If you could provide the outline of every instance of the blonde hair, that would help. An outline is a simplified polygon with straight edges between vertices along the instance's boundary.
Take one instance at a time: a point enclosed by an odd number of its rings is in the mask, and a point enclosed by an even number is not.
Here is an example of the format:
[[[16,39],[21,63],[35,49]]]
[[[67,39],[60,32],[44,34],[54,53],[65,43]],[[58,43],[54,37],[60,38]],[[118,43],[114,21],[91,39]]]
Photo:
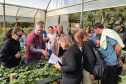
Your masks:
[[[57,27],[60,26],[58,27],[62,28],[61,34],[64,34],[63,30],[63,26],[60,24],[58,24]],[[56,28],[55,33],[55,35],[58,36],[58,33]]]
[[[84,29],[79,29],[75,32],[74,37],[78,44],[78,47],[82,47],[83,45],[83,41],[86,40],[91,40],[91,39]]]
[[[68,48],[68,47],[73,45],[72,38],[67,34],[62,34],[59,39],[59,41],[64,42],[65,42],[65,47]]]

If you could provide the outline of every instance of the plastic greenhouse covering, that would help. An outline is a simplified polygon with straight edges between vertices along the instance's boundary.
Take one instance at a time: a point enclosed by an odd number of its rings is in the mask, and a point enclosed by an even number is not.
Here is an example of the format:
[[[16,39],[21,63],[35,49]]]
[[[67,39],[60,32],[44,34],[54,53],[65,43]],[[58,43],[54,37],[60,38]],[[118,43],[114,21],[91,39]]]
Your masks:
[[[45,11],[47,11],[47,17],[52,16],[67,14],[78,12],[81,12],[82,6],[82,1],[83,1],[83,11],[87,11],[100,9],[114,7],[121,6],[125,6],[126,4],[126,0],[5,0],[0,0],[0,22],[3,21],[3,4],[5,1],[5,11],[6,21],[16,21],[16,17],[17,19],[18,17],[17,22],[21,22],[25,21],[23,22],[33,22],[35,17],[35,19],[44,19],[45,15]]]

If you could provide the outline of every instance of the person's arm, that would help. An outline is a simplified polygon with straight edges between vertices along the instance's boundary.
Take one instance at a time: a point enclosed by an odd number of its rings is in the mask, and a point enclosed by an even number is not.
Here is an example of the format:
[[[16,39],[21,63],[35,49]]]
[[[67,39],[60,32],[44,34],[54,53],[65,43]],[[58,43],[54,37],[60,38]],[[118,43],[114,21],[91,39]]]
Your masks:
[[[86,42],[83,44],[82,53],[86,52],[88,54],[86,56],[88,60],[89,66],[88,64],[89,68],[89,73],[92,74],[93,74],[94,69],[96,60],[95,57],[94,53],[90,44]]]
[[[121,50],[122,50],[120,46],[117,42],[116,40],[109,38],[109,41],[111,45],[113,45],[114,48],[117,55],[118,60],[119,64],[119,66],[123,67],[121,66],[123,66],[123,62],[120,60]]]
[[[51,47],[52,53],[56,54],[54,53],[56,53],[55,50],[55,39],[56,41],[55,34],[52,38]]]
[[[9,47],[1,47],[0,52],[0,61],[3,62],[11,62],[17,60],[16,56],[12,56],[8,53],[11,51],[7,48]]]
[[[47,38],[43,38],[43,42],[46,43],[51,39],[48,37]]]
[[[67,54],[64,54],[68,56],[65,56],[65,58],[67,65],[65,65],[61,66],[62,73],[63,72],[74,72],[76,69],[76,62],[74,54],[72,52],[68,52]],[[63,62],[63,59],[62,60]]]
[[[44,49],[37,49],[36,50],[35,45],[28,45],[29,48],[32,53],[42,53],[42,50]]]
[[[121,48],[119,44],[115,44],[117,45],[114,45],[114,48],[116,52],[118,59],[120,56],[121,52]]]

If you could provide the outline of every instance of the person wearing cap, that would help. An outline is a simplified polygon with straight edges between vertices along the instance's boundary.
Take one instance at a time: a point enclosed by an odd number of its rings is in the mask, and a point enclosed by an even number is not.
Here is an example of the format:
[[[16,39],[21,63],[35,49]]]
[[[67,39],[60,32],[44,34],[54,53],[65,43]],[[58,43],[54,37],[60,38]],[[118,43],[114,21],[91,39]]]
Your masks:
[[[26,46],[25,59],[25,63],[28,64],[33,61],[37,61],[41,58],[43,58],[43,56],[40,57],[40,54],[44,54],[44,56],[49,56],[49,53],[45,50],[42,49],[42,42],[47,42],[47,40],[44,40],[41,34],[43,29],[44,23],[43,21],[38,21],[35,29],[35,32],[30,33],[27,37],[26,42]]]
[[[126,28],[123,26],[122,21],[116,21],[115,24],[115,26],[117,30],[116,32],[122,37],[124,35],[122,35],[126,30]]]
[[[121,38],[125,46],[126,46],[126,29],[123,25],[121,20],[120,22],[119,20],[115,22],[115,24],[117,31],[116,31]],[[118,67],[118,74],[120,75],[122,71],[123,67]],[[124,64],[125,59],[124,55],[121,55],[121,59]],[[124,51],[126,51],[126,47],[121,49]],[[122,77],[121,79],[118,75],[118,80],[121,81]]]

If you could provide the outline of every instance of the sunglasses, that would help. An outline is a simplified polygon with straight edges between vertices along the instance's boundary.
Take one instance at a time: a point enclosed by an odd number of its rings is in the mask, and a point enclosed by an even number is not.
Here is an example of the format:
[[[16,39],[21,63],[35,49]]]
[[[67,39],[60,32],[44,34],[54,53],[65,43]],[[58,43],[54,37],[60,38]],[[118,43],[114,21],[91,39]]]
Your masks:
[[[15,33],[18,37],[22,37],[22,35],[19,35]]]

